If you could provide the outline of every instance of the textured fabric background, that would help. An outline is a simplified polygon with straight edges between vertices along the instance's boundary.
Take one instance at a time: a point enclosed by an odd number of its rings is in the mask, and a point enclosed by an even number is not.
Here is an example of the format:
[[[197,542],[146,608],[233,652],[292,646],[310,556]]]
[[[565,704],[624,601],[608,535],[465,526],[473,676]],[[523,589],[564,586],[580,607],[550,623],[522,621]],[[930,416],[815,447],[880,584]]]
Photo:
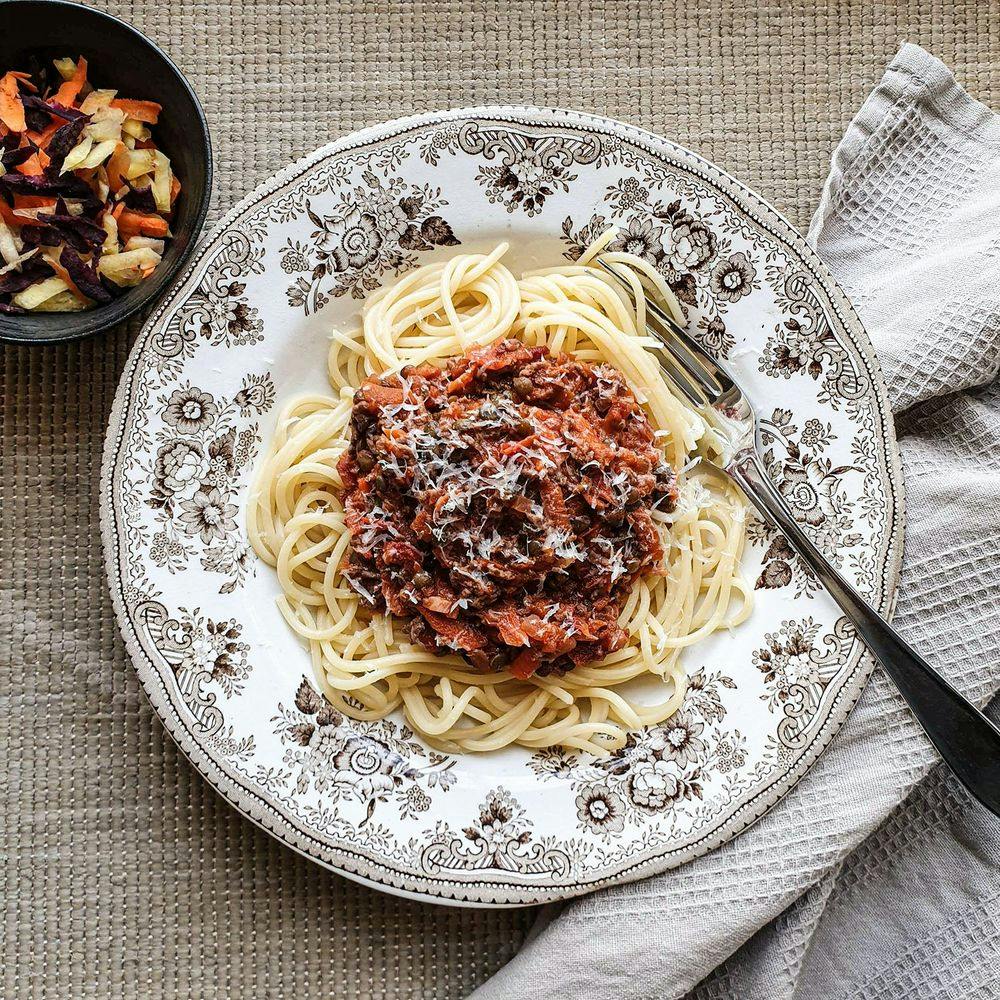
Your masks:
[[[345,997],[354,1000],[461,998],[512,956],[534,919],[533,911],[469,911],[403,902],[356,886],[284,850],[223,803],[181,757],[144,701],[117,634],[104,581],[97,520],[97,482],[105,423],[134,327],[60,349],[3,348],[0,394],[0,755],[0,996],[7,998]],[[946,61],[973,94],[1000,104],[1000,18],[992,2],[868,4],[815,0],[788,3],[696,2],[408,2],[155,2],[100,4],[137,24],[170,52],[203,98],[217,151],[213,220],[273,170],[332,138],[376,121],[438,107],[500,102],[552,104],[606,114],[658,131],[698,150],[749,183],[800,226],[812,215],[835,144],[903,38],[918,42]]]

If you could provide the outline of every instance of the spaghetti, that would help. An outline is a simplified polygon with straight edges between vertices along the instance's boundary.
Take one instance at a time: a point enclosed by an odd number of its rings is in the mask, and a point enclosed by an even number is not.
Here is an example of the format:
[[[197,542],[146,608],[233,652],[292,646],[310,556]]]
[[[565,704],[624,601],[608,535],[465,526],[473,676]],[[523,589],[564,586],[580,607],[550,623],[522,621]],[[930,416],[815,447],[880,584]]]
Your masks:
[[[445,750],[488,751],[514,743],[534,748],[559,745],[601,754],[624,744],[627,732],[667,719],[682,703],[687,683],[680,659],[684,649],[714,632],[740,623],[750,611],[750,592],[738,572],[744,541],[745,502],[734,486],[700,459],[721,457],[726,439],[709,415],[694,410],[670,390],[650,349],[659,346],[644,330],[647,287],[680,318],[680,309],[661,276],[643,260],[618,252],[603,255],[629,276],[634,302],[589,262],[607,246],[612,234],[606,234],[575,263],[537,271],[516,280],[502,262],[505,244],[488,254],[464,254],[420,268],[373,294],[363,308],[362,328],[350,334],[333,331],[327,371],[337,397],[312,396],[295,400],[282,414],[248,506],[248,531],[255,552],[276,570],[282,591],[277,603],[287,622],[309,645],[316,679],[333,705],[350,718],[380,719],[399,707],[425,740]],[[413,640],[406,618],[372,609],[349,576],[352,541],[342,460],[350,448],[355,393],[370,376],[400,373],[406,366],[446,366],[451,359],[508,339],[589,365],[612,366],[620,373],[655,433],[657,447],[676,474],[676,503],[649,513],[664,555],[657,572],[638,575],[621,601],[617,622],[624,643],[597,662],[578,662],[565,672],[481,671],[456,652],[441,653]]]

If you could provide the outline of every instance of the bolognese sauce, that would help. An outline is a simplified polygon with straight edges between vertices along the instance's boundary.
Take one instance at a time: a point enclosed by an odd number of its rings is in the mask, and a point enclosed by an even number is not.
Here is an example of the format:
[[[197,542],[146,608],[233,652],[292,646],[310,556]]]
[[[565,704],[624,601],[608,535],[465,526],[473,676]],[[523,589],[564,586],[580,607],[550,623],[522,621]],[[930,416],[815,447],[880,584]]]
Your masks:
[[[338,463],[352,547],[343,573],[367,605],[408,620],[411,641],[437,653],[457,652],[482,673],[508,670],[518,677],[565,672],[622,648],[628,637],[617,621],[627,592],[639,574],[658,571],[664,554],[651,513],[673,510],[677,497],[676,476],[657,446],[653,428],[620,373],[608,364],[594,365],[509,339],[452,359],[444,368],[422,365],[366,381],[354,396],[350,446]]]

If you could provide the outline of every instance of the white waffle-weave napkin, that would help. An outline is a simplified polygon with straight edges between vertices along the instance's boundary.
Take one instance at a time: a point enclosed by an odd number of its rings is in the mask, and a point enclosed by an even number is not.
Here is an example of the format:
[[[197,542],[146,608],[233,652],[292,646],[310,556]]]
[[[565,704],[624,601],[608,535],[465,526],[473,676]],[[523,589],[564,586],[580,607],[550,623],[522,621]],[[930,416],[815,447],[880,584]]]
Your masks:
[[[935,754],[889,680],[877,669],[845,727],[802,782],[757,825],[719,850],[672,872],[635,884],[608,889],[560,908],[548,907],[519,956],[474,994],[474,1000],[665,1000],[691,993],[693,998],[937,998],[996,996],[1000,981],[1000,824],[981,810],[935,763]],[[982,704],[1000,687],[1000,297],[1000,118],[965,93],[942,62],[907,43],[859,112],[838,148],[809,237],[857,308],[881,359],[892,399],[905,469],[908,515],[904,568],[895,621],[901,633],[966,693]]]

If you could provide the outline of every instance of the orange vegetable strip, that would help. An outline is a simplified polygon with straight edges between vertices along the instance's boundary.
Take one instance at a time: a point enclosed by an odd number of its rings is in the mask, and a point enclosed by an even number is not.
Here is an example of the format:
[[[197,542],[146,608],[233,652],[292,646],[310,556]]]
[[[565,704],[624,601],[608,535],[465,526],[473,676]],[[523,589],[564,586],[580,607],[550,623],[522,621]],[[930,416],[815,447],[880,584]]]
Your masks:
[[[170,202],[172,206],[177,198],[181,190],[181,184],[175,173],[173,174],[171,179]]]
[[[166,237],[170,231],[167,221],[159,216],[144,213],[129,209],[125,209],[118,218],[119,232],[125,243],[130,236],[139,235],[154,237]]]
[[[0,120],[11,130],[15,132],[23,132],[26,128],[24,105],[21,100],[18,88],[18,79],[9,71],[0,81]]]
[[[32,93],[38,93],[38,88],[31,80],[31,74],[23,71],[10,71],[10,75],[14,76],[19,81],[20,85],[24,87]]]
[[[127,117],[133,118],[146,124],[156,124],[162,107],[159,103],[151,101],[128,99],[116,99],[111,100],[110,106],[124,111]]]
[[[57,202],[57,198],[53,196],[37,195],[26,195],[16,194],[13,196],[14,202],[14,207],[16,210],[46,207],[55,207]]]
[[[27,217],[23,217],[15,212],[3,199],[0,199],[0,216],[8,225],[23,226],[43,226],[49,224],[43,219],[38,219]]]
[[[55,133],[65,122],[60,119],[56,119],[41,132],[29,131],[25,133],[30,140],[40,147],[45,148]]]
[[[29,159],[18,165],[14,169],[21,174],[29,176],[39,176],[44,172],[37,154],[33,154]]]
[[[114,194],[125,185],[125,173],[129,164],[129,151],[123,142],[119,142],[114,152],[107,162],[106,166],[110,193]]]
[[[82,56],[78,59],[73,77],[69,81],[64,81],[52,99],[53,102],[65,107],[72,107],[77,99],[87,79],[87,60]]]

